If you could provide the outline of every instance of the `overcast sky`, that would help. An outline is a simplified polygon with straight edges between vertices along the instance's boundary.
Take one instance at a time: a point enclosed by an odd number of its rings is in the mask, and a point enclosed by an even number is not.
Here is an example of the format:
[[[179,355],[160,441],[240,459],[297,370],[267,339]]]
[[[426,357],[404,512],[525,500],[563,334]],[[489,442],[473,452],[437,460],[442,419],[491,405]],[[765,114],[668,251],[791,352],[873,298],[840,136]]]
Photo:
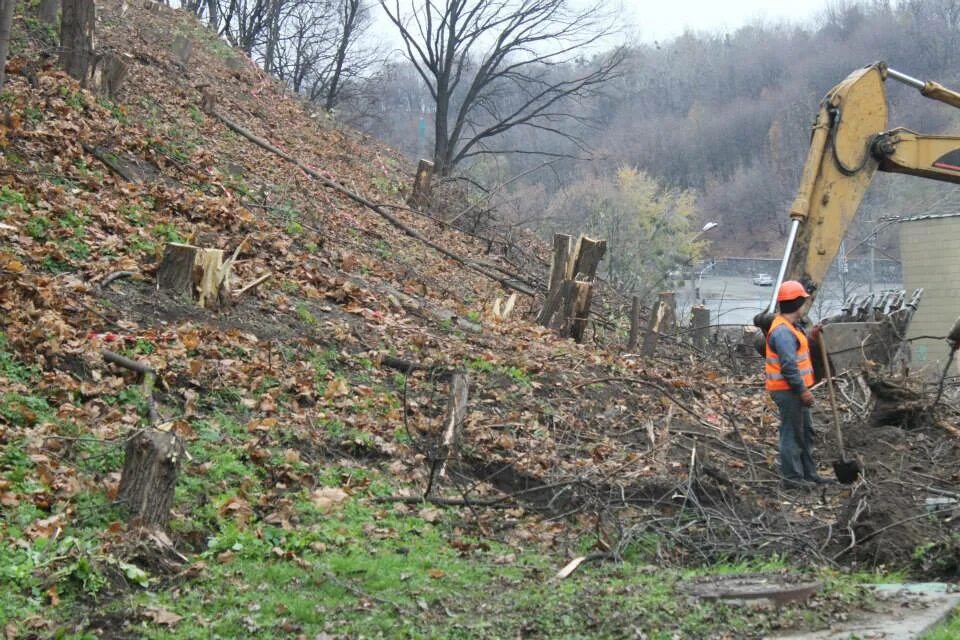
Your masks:
[[[792,23],[807,23],[830,4],[835,4],[842,0],[621,0],[625,22],[635,27],[627,32],[641,42],[665,41],[680,35],[686,30],[713,32],[732,31],[761,19],[768,22],[788,21]],[[377,3],[373,4],[375,32],[389,47],[399,47],[400,39]],[[584,4],[592,4],[592,0],[579,0]],[[401,7],[409,6],[407,2],[401,1]]]
[[[731,31],[760,19],[771,21],[807,22],[824,9],[831,0],[623,0],[626,11],[637,28],[636,34],[641,41],[665,40],[681,35],[687,28],[697,31]]]

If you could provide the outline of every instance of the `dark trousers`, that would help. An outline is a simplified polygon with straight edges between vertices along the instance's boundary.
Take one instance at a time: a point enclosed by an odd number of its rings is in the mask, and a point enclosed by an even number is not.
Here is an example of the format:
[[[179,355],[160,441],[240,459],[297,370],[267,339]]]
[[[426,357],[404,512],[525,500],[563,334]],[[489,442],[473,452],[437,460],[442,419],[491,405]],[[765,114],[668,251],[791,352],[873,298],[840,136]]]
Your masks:
[[[781,421],[779,433],[779,447],[781,470],[784,479],[791,480],[811,479],[817,477],[817,469],[813,459],[813,439],[812,416],[809,408],[802,405],[799,396],[790,391],[772,391],[771,395],[779,410]]]

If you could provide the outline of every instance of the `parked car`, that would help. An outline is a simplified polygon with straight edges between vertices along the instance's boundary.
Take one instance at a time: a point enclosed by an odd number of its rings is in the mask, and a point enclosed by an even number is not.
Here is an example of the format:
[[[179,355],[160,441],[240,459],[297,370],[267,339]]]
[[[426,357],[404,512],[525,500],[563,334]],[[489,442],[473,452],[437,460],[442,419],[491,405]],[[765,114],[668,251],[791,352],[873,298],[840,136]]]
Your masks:
[[[759,286],[773,286],[774,281],[771,275],[766,273],[759,273],[753,277],[752,281],[754,285]]]

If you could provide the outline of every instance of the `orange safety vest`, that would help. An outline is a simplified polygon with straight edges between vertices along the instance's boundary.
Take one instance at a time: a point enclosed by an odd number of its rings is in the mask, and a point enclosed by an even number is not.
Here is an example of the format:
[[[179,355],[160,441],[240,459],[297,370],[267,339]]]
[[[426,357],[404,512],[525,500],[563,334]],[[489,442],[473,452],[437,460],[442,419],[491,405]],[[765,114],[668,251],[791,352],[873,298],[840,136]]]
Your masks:
[[[782,325],[786,325],[798,340],[799,345],[796,355],[797,367],[805,385],[809,388],[814,385],[814,375],[810,352],[808,339],[804,332],[796,328],[790,321],[778,314],[773,321],[767,334],[765,371],[766,375],[766,390],[771,391],[779,391],[790,390],[790,385],[782,375],[779,357],[770,344],[769,337],[775,329]]]

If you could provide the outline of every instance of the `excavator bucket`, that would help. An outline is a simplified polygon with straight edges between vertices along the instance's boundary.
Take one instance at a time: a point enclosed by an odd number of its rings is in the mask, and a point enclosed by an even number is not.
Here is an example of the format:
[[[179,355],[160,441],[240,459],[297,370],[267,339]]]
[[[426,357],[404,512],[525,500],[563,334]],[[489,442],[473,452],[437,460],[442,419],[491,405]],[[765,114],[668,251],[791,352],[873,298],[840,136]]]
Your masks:
[[[905,291],[889,291],[860,298],[855,296],[847,300],[840,313],[823,321],[823,331],[830,349],[829,354],[831,369],[834,374],[860,369],[866,361],[894,367],[909,360],[908,344],[905,339],[907,330],[923,294],[923,289],[916,289],[908,300]],[[814,366],[817,379],[822,378],[825,372],[820,358],[814,358]],[[818,354],[818,349],[811,349],[814,354]]]

